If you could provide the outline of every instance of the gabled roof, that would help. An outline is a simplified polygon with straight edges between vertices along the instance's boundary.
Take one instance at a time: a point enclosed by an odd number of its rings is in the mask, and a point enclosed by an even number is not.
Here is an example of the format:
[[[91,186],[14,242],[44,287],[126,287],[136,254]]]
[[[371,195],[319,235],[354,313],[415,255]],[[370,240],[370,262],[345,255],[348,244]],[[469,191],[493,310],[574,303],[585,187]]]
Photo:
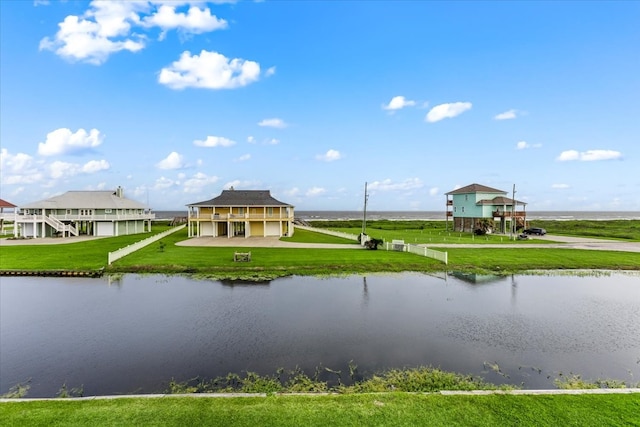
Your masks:
[[[118,195],[118,191],[69,191],[63,194],[39,201],[20,206],[21,209],[147,209],[146,205],[126,198]]]
[[[507,194],[507,192],[486,186],[474,183],[475,184],[468,185],[452,191],[445,193],[445,195],[467,194],[474,193],[490,193]]]
[[[501,196],[499,196],[492,199],[486,199],[478,201],[475,205],[492,205],[496,206],[501,205],[512,206],[513,199]],[[516,205],[526,205],[526,203],[516,199],[515,201]]]
[[[13,208],[17,207],[17,206],[2,199],[0,199],[0,208]]]
[[[232,206],[236,206],[240,207],[245,206],[292,206],[292,205],[279,201],[271,196],[269,190],[223,190],[220,195],[212,199],[187,205],[188,206],[223,206],[227,207]]]

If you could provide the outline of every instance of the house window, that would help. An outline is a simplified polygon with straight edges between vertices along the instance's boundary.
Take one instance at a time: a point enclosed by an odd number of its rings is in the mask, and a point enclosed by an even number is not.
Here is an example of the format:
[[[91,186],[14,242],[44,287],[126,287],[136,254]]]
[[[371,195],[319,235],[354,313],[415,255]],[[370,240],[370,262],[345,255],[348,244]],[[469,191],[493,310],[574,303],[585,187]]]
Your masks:
[[[454,206],[454,212],[457,212],[457,207]]]
[[[465,201],[468,201],[468,195],[465,195]]]
[[[243,215],[244,213],[244,207],[239,207],[238,210],[238,214]]]
[[[462,208],[462,212],[464,213],[465,209],[464,205]]]
[[[272,217],[273,215],[273,207],[267,207],[267,215],[268,217]]]
[[[107,214],[111,214],[112,213],[112,209],[105,209],[105,213]]]
[[[66,209],[66,215],[71,215],[72,213],[72,209]]]

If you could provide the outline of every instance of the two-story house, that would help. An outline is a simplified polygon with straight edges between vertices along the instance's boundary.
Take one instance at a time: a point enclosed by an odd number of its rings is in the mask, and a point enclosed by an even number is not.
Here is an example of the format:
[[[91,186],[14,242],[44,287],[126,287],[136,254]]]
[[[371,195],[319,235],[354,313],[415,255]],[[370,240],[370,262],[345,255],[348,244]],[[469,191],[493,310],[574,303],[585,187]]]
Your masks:
[[[506,196],[508,192],[475,183],[446,193],[446,221],[453,217],[453,230],[469,232],[474,231],[479,221],[485,219],[491,219],[498,222],[496,230],[503,233],[511,229],[511,225],[524,226],[526,219],[526,213],[525,209],[526,203]],[[521,211],[517,211],[519,206],[523,207]],[[507,228],[507,221],[511,222]]]
[[[39,201],[20,206],[13,233],[17,236],[38,238],[45,237],[89,235],[94,236],[115,236],[142,233],[151,231],[151,223],[156,216],[143,204],[125,197],[123,188],[119,186],[116,190],[104,191],[69,191],[63,194]]]
[[[218,237],[225,236],[229,238],[236,236],[250,237],[255,236],[265,237],[270,236],[292,236],[294,232],[294,206],[273,198],[268,190],[236,190],[232,188],[228,190],[223,190],[220,195],[212,199],[187,205],[188,209],[188,237]]]

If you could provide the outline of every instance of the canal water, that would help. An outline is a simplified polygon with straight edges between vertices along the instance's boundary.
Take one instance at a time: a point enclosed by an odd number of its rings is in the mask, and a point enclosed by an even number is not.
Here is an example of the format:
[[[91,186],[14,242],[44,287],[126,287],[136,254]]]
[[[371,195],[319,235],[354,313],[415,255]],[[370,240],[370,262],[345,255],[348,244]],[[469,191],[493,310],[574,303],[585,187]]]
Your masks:
[[[305,277],[282,278],[266,283],[246,283],[199,280],[183,276],[125,275],[119,278],[1,278],[0,283],[0,394],[7,392],[13,384],[30,382],[29,397],[52,397],[62,388],[82,387],[86,395],[164,392],[170,380],[184,381],[198,376],[207,378],[248,371],[274,375],[277,369],[301,368],[311,376],[318,367],[331,382],[338,377],[323,368],[343,372],[342,381],[348,380],[349,362],[358,366],[358,374],[366,376],[386,368],[429,366],[479,376],[490,382],[514,384],[530,389],[554,388],[553,380],[575,374],[585,379],[613,379],[636,383],[640,381],[640,275],[620,273],[581,275],[524,275],[504,277],[448,274],[437,277],[414,273],[319,278]]]

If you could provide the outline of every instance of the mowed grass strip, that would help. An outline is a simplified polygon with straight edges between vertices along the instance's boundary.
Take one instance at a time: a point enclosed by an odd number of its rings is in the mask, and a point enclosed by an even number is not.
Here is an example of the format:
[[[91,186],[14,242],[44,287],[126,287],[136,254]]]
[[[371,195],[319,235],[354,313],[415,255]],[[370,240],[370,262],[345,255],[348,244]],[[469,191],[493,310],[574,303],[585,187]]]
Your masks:
[[[467,425],[480,426],[513,425],[526,426],[589,425],[627,426],[640,424],[640,394],[584,395],[522,395],[452,396],[399,393],[332,395],[313,396],[309,395],[272,395],[265,397],[239,397],[217,398],[195,397],[123,398],[109,400],[89,400],[10,402],[0,403],[0,423],[7,426],[21,425],[38,426],[64,425],[69,426],[131,426],[174,426],[197,425],[250,426],[355,426],[359,425],[378,426],[417,426]]]

